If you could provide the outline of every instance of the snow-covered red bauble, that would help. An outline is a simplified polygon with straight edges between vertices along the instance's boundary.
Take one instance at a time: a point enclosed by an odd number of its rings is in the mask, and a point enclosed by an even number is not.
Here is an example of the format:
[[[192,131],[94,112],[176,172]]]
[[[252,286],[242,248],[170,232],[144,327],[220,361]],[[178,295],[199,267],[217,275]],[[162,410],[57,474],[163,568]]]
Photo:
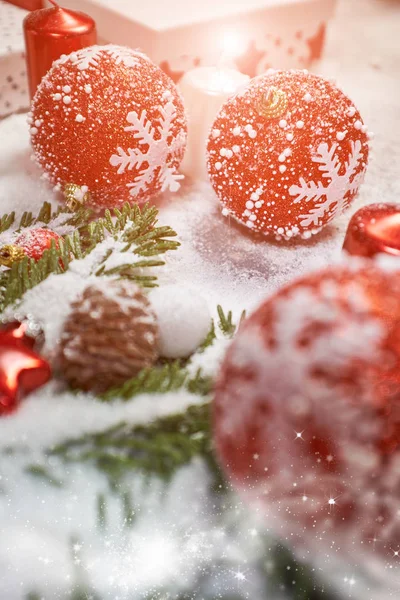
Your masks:
[[[10,267],[13,263],[23,259],[24,257],[28,257],[37,261],[42,257],[45,250],[49,250],[52,246],[58,247],[62,237],[54,231],[44,228],[37,228],[35,229],[27,229],[15,239],[13,243],[4,246],[0,248],[0,264]]]
[[[208,140],[208,169],[212,184],[223,206],[223,214],[234,218],[253,230],[282,240],[299,236],[307,238],[318,231],[349,206],[355,196],[364,177],[369,151],[367,130],[357,109],[348,97],[343,94],[334,83],[304,71],[277,71],[258,77],[223,106],[214,123]]]
[[[299,280],[284,288],[266,302],[243,324],[224,361],[215,393],[214,410],[215,441],[220,463],[237,488],[260,508],[270,527],[292,544],[323,552],[329,546],[334,552],[350,550],[358,560],[364,551],[391,561],[394,550],[400,548],[399,500],[400,496],[400,267],[395,259],[386,257],[384,265],[354,258],[347,266],[337,266]]]
[[[15,245],[23,249],[27,256],[35,260],[39,260],[42,256],[45,250],[50,249],[53,243],[57,248],[62,237],[58,234],[51,230],[43,228],[37,228],[35,229],[28,229],[16,238]]]
[[[34,98],[29,118],[31,139],[37,161],[44,170],[50,181],[62,189],[72,183],[88,191],[92,203],[98,206],[117,206],[126,201],[143,202],[165,190],[177,191],[181,176],[176,171],[183,156],[186,140],[186,123],[182,101],[172,80],[142,53],[121,46],[107,45],[86,48],[57,60],[42,81]]]

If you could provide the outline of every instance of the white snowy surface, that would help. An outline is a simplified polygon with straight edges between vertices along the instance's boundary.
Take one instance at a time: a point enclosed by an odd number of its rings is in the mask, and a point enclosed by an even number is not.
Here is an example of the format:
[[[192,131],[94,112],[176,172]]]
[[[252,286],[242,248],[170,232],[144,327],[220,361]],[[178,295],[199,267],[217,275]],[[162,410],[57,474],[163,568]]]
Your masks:
[[[151,291],[149,298],[156,315],[159,331],[159,343],[161,356],[169,358],[185,358],[193,354],[205,339],[211,327],[211,316],[206,300],[199,290],[195,290],[177,284],[158,287]]]
[[[251,600],[265,600],[252,565],[258,550],[257,532],[249,516],[238,518],[240,526],[221,529],[208,505],[207,476],[201,464],[196,463],[179,473],[167,491],[154,481],[147,489],[139,477],[131,484],[138,517],[132,529],[124,529],[118,497],[111,502],[107,527],[102,532],[96,525],[96,499],[99,492],[107,490],[104,478],[94,470],[84,470],[78,465],[70,469],[66,489],[53,488],[23,473],[24,466],[35,461],[44,447],[65,438],[100,429],[124,419],[134,422],[144,422],[158,415],[175,412],[193,401],[193,397],[183,393],[160,397],[140,396],[131,403],[99,404],[89,396],[55,395],[54,383],[26,400],[15,415],[0,420],[0,450],[16,442],[32,450],[11,457],[0,455],[0,597],[9,600],[24,600],[28,592],[37,590],[45,600],[61,600],[73,583],[84,580],[90,592],[100,594],[102,600],[141,599],[145,591],[165,587],[173,591],[183,589],[199,576],[204,565],[226,559],[224,568],[218,574],[221,589],[245,590]],[[351,215],[359,206],[372,202],[397,202],[400,197],[400,115],[397,102],[400,96],[398,32],[400,28],[400,3],[394,0],[342,0],[331,31],[325,60],[317,70],[322,74],[333,77],[359,108],[368,128],[376,134],[367,176],[359,197],[350,211],[312,240],[292,244],[272,242],[256,236],[221,217],[217,200],[209,186],[186,181],[177,195],[163,197],[158,201],[161,222],[176,228],[182,245],[179,250],[168,254],[168,265],[160,270],[160,285],[173,283],[193,288],[205,297],[213,314],[218,303],[238,317],[243,309],[251,310],[267,295],[292,278],[317,267],[331,263],[339,257],[347,223]],[[30,160],[29,136],[25,116],[18,115],[0,122],[0,212],[35,210],[45,199],[56,204],[56,195],[39,178],[39,172]],[[383,600],[392,596],[384,590],[365,590],[349,563],[335,579],[346,597],[365,600]],[[218,364],[226,344],[222,343],[203,356],[208,371]],[[43,321],[56,308],[48,297],[41,310]],[[54,342],[59,330],[49,328],[48,335]],[[320,577],[330,576],[327,565]],[[72,537],[80,539],[71,547]]]

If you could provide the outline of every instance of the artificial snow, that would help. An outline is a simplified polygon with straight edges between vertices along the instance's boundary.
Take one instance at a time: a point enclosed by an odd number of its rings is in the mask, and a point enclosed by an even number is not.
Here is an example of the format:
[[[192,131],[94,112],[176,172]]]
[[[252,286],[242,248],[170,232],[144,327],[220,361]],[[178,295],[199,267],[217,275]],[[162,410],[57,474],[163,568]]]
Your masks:
[[[107,45],[94,45],[80,50],[67,55],[62,55],[57,62],[62,64],[69,61],[77,66],[80,71],[85,71],[91,66],[97,66],[100,56],[104,53],[108,54],[115,62],[117,64],[123,63],[126,67],[134,67],[140,64],[137,57],[148,60],[149,60],[147,56],[141,52],[130,49],[123,46],[109,44]],[[70,86],[64,86],[63,91],[66,91],[65,88]]]
[[[151,304],[156,315],[159,331],[160,355],[166,358],[184,358],[193,354],[209,333],[211,325],[211,316],[206,300],[198,291],[177,285],[164,285],[152,291],[149,297]]]

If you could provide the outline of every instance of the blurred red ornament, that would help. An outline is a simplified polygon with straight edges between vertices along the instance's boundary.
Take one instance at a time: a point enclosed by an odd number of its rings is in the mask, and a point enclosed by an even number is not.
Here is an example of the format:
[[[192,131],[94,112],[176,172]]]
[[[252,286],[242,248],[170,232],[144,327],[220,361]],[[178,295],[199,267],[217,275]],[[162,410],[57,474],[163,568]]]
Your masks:
[[[46,172],[50,180],[62,189],[68,188],[71,183],[85,191],[88,201],[98,206],[120,206],[125,202],[143,202],[166,190],[177,191],[181,177],[176,171],[183,156],[186,140],[186,121],[182,101],[172,80],[142,53],[121,46],[107,45],[87,48],[56,61],[40,86],[34,99],[30,118],[32,143],[37,161]]]
[[[289,239],[296,236],[307,238],[318,231],[347,208],[357,193],[363,179],[368,159],[369,148],[367,130],[358,111],[349,98],[343,94],[335,84],[305,71],[276,71],[253,79],[248,86],[225,104],[215,120],[208,142],[208,168],[212,184],[223,206],[223,215],[231,216],[251,229],[281,239]]]
[[[62,237],[53,231],[43,228],[27,229],[17,238],[13,244],[6,245],[0,248],[0,264],[6,266],[11,267],[13,263],[23,259],[26,256],[36,261],[41,258],[45,250],[49,250],[54,242],[57,248]]]
[[[51,370],[48,362],[41,358],[33,349],[35,340],[27,334],[27,325],[16,322],[12,322],[3,326],[0,332],[0,416],[10,413],[15,410],[23,397],[48,382],[51,376]]]
[[[349,223],[343,247],[349,254],[366,257],[372,257],[379,253],[384,253],[394,255],[400,255],[400,207],[396,204],[387,204],[382,203],[365,206],[356,212]]]
[[[24,29],[27,67],[30,93],[32,99],[43,77],[49,70],[53,62],[61,56],[97,43],[97,34],[94,20],[89,16],[80,12],[62,8],[52,0],[49,0],[55,7],[33,11],[24,18]]]
[[[398,518],[398,502],[400,484],[400,270],[394,270],[393,259],[387,258],[388,263],[381,269],[374,263],[357,263],[328,269],[290,284],[264,303],[243,325],[229,349],[221,370],[214,401],[214,431],[217,451],[221,465],[243,496],[258,506],[272,529],[295,545],[319,552],[334,548],[354,554],[366,569],[362,553],[374,560],[380,552],[385,562],[392,554],[391,548],[400,548],[400,524]],[[371,544],[373,539],[379,540],[379,548]]]

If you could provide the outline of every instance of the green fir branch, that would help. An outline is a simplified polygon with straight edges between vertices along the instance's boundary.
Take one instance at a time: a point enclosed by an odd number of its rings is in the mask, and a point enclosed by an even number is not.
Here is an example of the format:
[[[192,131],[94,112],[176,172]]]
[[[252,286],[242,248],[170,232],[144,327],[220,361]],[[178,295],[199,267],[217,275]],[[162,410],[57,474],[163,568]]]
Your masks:
[[[174,361],[144,369],[135,377],[129,380],[119,387],[111,389],[102,396],[101,399],[108,402],[117,398],[127,401],[140,394],[160,394],[186,389],[192,393],[201,396],[205,396],[210,393],[212,386],[211,378],[203,376],[200,369],[196,373],[194,378],[180,360]]]
[[[62,487],[62,482],[52,476],[49,470],[45,467],[41,465],[31,465],[25,468],[25,472],[34,477],[41,480],[46,483],[51,485],[55,487]]]
[[[242,312],[238,325],[234,324],[232,318],[232,311],[230,311],[226,314],[220,305],[218,305],[217,310],[219,318],[219,327],[224,334],[229,337],[232,337],[246,316],[246,311]]]
[[[89,219],[93,218],[94,213],[93,210],[85,207],[80,208],[78,211],[73,212],[64,206],[59,207],[53,211],[52,206],[49,202],[44,202],[40,208],[38,213],[35,217],[30,211],[25,211],[20,218],[16,231],[18,232],[22,229],[31,227],[35,225],[50,225],[56,218],[62,214],[69,215],[64,219],[64,224],[72,226],[76,226],[86,224]],[[15,212],[13,211],[12,213],[3,215],[0,220],[0,234],[9,229],[15,224]]]
[[[93,211],[84,207],[73,214],[63,207],[52,213],[50,203],[44,203],[36,218],[28,211],[21,216],[20,227],[25,228],[39,223],[43,223],[50,226],[53,220],[63,214],[68,215],[63,224],[76,228],[73,234],[65,236],[57,248],[54,242],[38,261],[27,258],[13,264],[11,268],[0,272],[0,311],[13,304],[28,291],[43,281],[50,275],[63,273],[68,269],[71,261],[83,259],[110,234],[126,243],[124,250],[127,254],[127,260],[125,264],[107,271],[104,264],[113,251],[107,254],[97,272],[99,276],[112,276],[129,279],[144,287],[155,287],[158,278],[154,275],[142,274],[140,270],[165,265],[163,260],[151,258],[162,254],[179,246],[179,242],[168,239],[177,235],[170,227],[157,227],[157,209],[146,204],[142,208],[125,204],[121,210],[106,211],[105,216],[89,221],[93,216]],[[12,213],[4,216],[0,219],[0,232],[11,228],[16,216]]]
[[[0,233],[2,233],[6,231],[11,228],[15,221],[15,212],[13,211],[12,213],[3,215],[0,219]]]
[[[92,234],[100,241],[106,232],[117,237],[122,231],[121,240],[125,245],[122,251],[127,253],[127,262],[107,270],[105,264],[111,253],[107,253],[96,273],[97,275],[116,276],[132,280],[145,287],[155,287],[157,278],[154,276],[138,274],[136,270],[162,266],[166,263],[158,257],[171,250],[175,250],[181,245],[178,241],[168,239],[177,235],[173,229],[167,226],[156,227],[158,210],[146,203],[142,208],[125,204],[121,211],[115,210],[113,218],[110,212],[106,211],[104,218],[100,219],[92,229]],[[132,254],[142,258],[133,260]]]
[[[47,202],[44,202],[40,209],[38,214],[36,217],[29,211],[24,212],[20,219],[19,224],[17,231],[21,230],[21,229],[30,227],[37,224],[48,224],[62,212],[62,208],[57,210],[53,212],[51,204]]]
[[[97,517],[98,525],[100,529],[104,529],[106,527],[107,521],[107,505],[106,498],[104,493],[99,493],[97,496]]]
[[[113,488],[120,483],[128,473],[140,471],[148,475],[155,475],[168,481],[182,465],[189,464],[195,456],[203,456],[209,463],[213,462],[209,417],[210,405],[206,404],[190,406],[185,412],[158,418],[148,425],[133,425],[123,422],[104,431],[69,440],[49,450],[49,456],[57,456],[66,463],[92,463],[105,475]]]
[[[209,332],[197,351],[201,353],[205,351],[208,347],[212,346],[217,337],[216,329],[214,320],[212,320],[211,325]]]

